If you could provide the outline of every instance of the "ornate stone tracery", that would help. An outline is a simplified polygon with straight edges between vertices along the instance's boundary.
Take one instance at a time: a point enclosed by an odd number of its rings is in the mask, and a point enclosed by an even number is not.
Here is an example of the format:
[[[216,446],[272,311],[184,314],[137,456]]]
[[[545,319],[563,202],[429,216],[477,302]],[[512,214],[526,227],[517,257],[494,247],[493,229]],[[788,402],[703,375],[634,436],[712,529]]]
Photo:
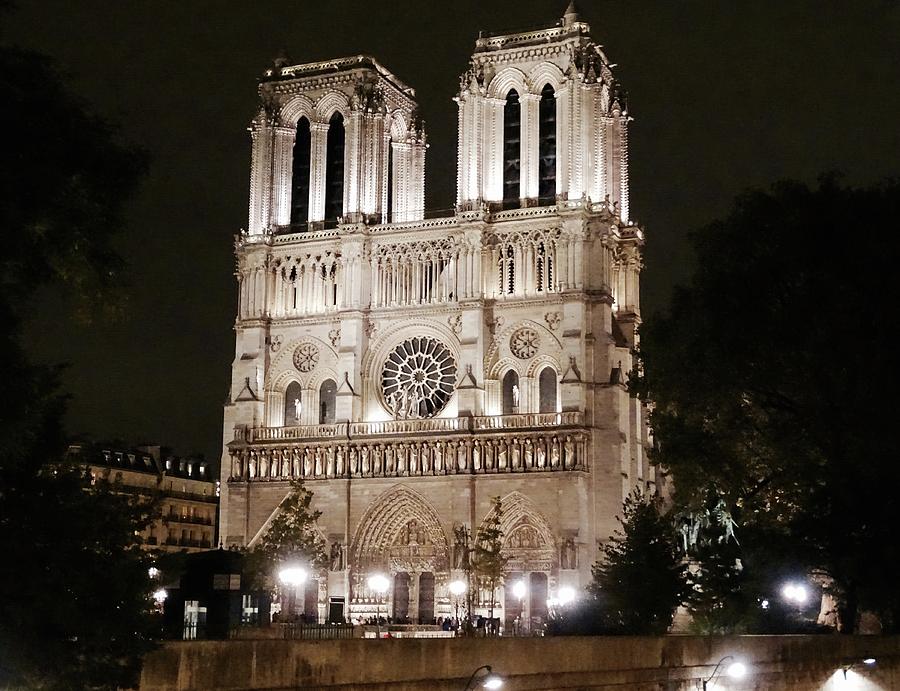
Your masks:
[[[401,343],[390,353],[382,369],[381,394],[386,407],[396,419],[415,419],[432,417],[442,410],[452,395],[456,379],[456,363],[449,349],[437,339],[430,337],[414,337]]]
[[[311,342],[300,343],[294,351],[293,356],[293,364],[298,371],[305,373],[309,373],[315,368],[318,363],[319,357],[319,352],[317,347]]]
[[[514,333],[510,339],[510,351],[517,357],[524,360],[532,358],[537,353],[540,346],[540,339],[536,331],[530,328],[525,327],[518,330]]]

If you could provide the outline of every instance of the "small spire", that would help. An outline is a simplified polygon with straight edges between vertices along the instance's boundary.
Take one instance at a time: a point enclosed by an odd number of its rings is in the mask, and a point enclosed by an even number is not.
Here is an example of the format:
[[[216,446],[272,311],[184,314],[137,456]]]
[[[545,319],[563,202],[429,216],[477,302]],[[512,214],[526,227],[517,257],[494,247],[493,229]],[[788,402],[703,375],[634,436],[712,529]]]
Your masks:
[[[570,0],[570,1],[563,16],[563,25],[567,27],[578,21],[579,16],[577,8],[574,0]]]

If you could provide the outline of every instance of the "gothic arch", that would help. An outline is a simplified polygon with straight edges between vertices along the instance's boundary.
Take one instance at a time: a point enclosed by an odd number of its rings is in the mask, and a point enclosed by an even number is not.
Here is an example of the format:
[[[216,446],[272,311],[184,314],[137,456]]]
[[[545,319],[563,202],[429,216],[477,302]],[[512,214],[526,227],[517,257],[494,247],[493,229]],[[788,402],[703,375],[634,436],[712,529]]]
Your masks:
[[[350,101],[345,93],[338,91],[330,91],[321,97],[316,104],[315,109],[317,121],[321,123],[328,123],[334,112],[338,112],[343,116],[345,123],[349,123],[350,107]]]
[[[376,569],[393,572],[414,569],[406,567],[419,566],[419,570],[441,573],[449,570],[449,545],[437,513],[424,496],[405,485],[396,485],[383,493],[370,504],[357,525],[350,551],[353,568],[359,572],[371,571]]]
[[[521,95],[529,92],[528,85],[528,80],[524,72],[515,68],[509,67],[498,72],[490,82],[487,89],[487,95],[492,98],[505,99],[510,90],[515,89]]]
[[[315,105],[311,99],[307,96],[298,94],[293,96],[281,107],[279,119],[283,126],[290,126],[296,128],[297,124],[301,117],[305,116],[310,123],[314,122]]]
[[[520,491],[514,491],[502,498],[501,530],[504,536],[503,553],[510,558],[512,566],[516,571],[527,565],[530,569],[550,570],[556,566],[557,546],[553,531],[549,522],[534,502]],[[482,525],[494,516],[494,508],[484,518]]]
[[[559,359],[545,353],[540,353],[529,362],[525,376],[530,377],[536,377],[546,367],[551,367],[556,373],[559,378],[561,370]]]
[[[401,142],[406,139],[408,131],[408,124],[405,115],[402,110],[398,109],[391,113],[390,120],[390,139],[394,142]]]
[[[531,328],[539,333],[541,340],[541,346],[536,358],[547,356],[551,358],[551,362],[559,362],[559,355],[562,351],[562,345],[558,338],[546,327],[532,320],[525,319],[514,323],[506,328],[493,339],[484,356],[483,365],[488,378],[492,379],[497,377],[501,367],[501,363],[505,361],[516,362],[509,353],[509,340],[513,333],[519,329],[525,327]]]
[[[448,325],[425,319],[412,319],[392,326],[383,333],[376,336],[374,344],[370,343],[363,358],[360,370],[363,387],[363,398],[369,411],[386,412],[382,399],[380,386],[382,367],[394,348],[407,339],[418,336],[431,337],[446,345],[456,364],[456,379],[460,378],[463,368],[459,350],[459,338]],[[456,395],[454,390],[445,405],[435,417],[454,416]]]
[[[566,80],[565,76],[560,68],[556,65],[550,62],[542,62],[532,69],[527,79],[529,93],[540,95],[544,85],[549,84],[558,93],[563,86]]]

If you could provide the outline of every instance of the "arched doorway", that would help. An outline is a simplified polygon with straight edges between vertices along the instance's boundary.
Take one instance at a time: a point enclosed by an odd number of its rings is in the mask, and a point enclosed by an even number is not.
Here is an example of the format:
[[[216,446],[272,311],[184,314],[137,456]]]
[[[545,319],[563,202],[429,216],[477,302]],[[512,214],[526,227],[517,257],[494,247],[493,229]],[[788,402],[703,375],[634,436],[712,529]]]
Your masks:
[[[519,377],[515,370],[509,369],[503,377],[502,382],[502,414],[506,415],[519,413],[519,399],[520,395],[519,388]]]
[[[439,595],[436,584],[445,581],[449,573],[449,546],[437,513],[421,494],[404,485],[397,485],[376,498],[365,512],[356,529],[351,547],[351,614],[365,617],[375,615],[374,605],[367,597],[365,585],[369,574],[380,573],[390,576],[393,587],[386,597],[387,609],[395,618],[429,622],[435,617]]]
[[[284,405],[283,426],[295,426],[301,424],[302,414],[302,387],[298,382],[294,381],[289,384],[285,390]]]
[[[320,385],[319,398],[319,424],[335,424],[336,391],[336,383],[331,379],[327,379]]]

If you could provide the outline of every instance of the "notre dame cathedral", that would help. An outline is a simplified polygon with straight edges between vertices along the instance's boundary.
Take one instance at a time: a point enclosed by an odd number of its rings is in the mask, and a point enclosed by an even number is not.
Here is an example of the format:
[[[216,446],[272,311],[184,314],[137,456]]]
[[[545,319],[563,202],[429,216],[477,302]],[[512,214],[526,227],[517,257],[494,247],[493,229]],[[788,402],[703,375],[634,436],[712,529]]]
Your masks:
[[[516,33],[480,35],[454,101],[459,108],[456,211],[432,219],[424,210],[425,133],[412,89],[372,57],[363,55],[298,65],[279,60],[261,77],[259,114],[253,119],[249,224],[235,242],[239,291],[232,387],[225,409],[220,534],[225,545],[252,545],[265,531],[293,478],[303,478],[322,514],[318,526],[331,551],[331,564],[306,587],[305,610],[323,620],[374,615],[377,597],[367,588],[367,576],[378,571],[391,579],[386,612],[401,620],[426,622],[453,613],[448,583],[459,577],[466,550],[456,537],[464,527],[473,535],[492,512],[492,498],[500,496],[509,574],[499,598],[504,619],[540,623],[561,586],[584,587],[601,543],[614,531],[623,499],[635,486],[654,487],[656,477],[645,456],[649,441],[643,407],[625,388],[638,324],[642,231],[628,216],[628,111],[610,63],[573,6],[552,26]],[[522,580],[527,595],[513,598],[510,584]],[[480,609],[488,595],[477,593],[474,606]]]

